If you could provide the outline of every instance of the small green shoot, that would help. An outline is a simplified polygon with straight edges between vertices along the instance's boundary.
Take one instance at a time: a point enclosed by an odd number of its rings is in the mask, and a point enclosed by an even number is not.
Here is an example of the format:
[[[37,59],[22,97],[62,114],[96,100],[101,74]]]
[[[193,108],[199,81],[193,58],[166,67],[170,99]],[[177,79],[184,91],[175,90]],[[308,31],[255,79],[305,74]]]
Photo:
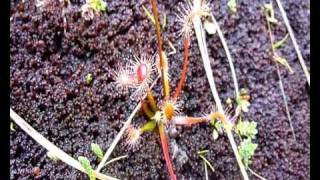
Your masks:
[[[282,46],[286,41],[289,36],[289,34],[286,34],[286,36],[284,38],[277,42],[273,44],[273,47],[276,49],[278,49],[282,47]]]
[[[199,155],[201,159],[203,159],[204,162],[208,165],[212,172],[215,172],[215,169],[214,168],[211,164],[203,155]]]
[[[106,1],[105,3],[103,0],[89,0],[88,2],[90,7],[95,11],[98,12],[105,12],[107,7]]]
[[[86,0],[86,3],[81,6],[81,13],[82,17],[86,20],[91,20],[93,19],[95,15],[100,15],[101,12],[105,12],[107,7],[107,3],[102,0]]]
[[[101,160],[103,159],[103,156],[104,154],[102,150],[98,144],[92,143],[91,144],[91,149],[97,157]]]
[[[89,72],[86,76],[86,82],[88,85],[92,83],[93,79],[93,75],[90,73]]]
[[[280,55],[275,54],[273,57],[274,61],[278,63],[279,63],[287,68],[290,74],[293,74],[294,72],[289,64],[285,58],[278,56]]]
[[[59,160],[59,158],[50,151],[48,151],[47,154],[48,158],[55,162]]]
[[[196,152],[200,155],[204,155],[210,151],[208,150],[203,150]]]
[[[79,155],[78,160],[83,168],[84,168],[90,179],[90,180],[94,180],[97,178],[94,175],[94,170],[93,170],[91,165],[90,164],[89,160],[86,157],[80,156]]]
[[[241,142],[240,146],[238,147],[239,151],[239,155],[240,155],[243,162],[246,168],[252,163],[251,159],[254,154],[255,151],[258,145],[254,143],[251,142],[253,141],[249,138],[250,139],[245,139],[245,140]]]
[[[241,111],[246,112],[250,111],[249,110],[248,107],[249,109],[250,103],[246,100],[242,99],[238,97],[236,100],[237,103]]]
[[[249,122],[250,121],[239,121],[236,126],[236,131],[240,136],[244,136],[251,139],[255,139],[256,134],[258,133],[257,128],[257,123],[253,121]]]
[[[10,129],[13,133],[15,131],[14,126],[14,125],[11,121],[10,124]]]
[[[249,107],[250,105],[249,101],[250,97],[247,90],[243,88],[241,90],[240,88],[240,93],[238,97],[236,97],[236,103],[238,104],[238,108],[240,111],[247,112],[249,111]]]
[[[201,150],[203,151],[199,151],[197,152],[199,156],[209,167],[212,171],[213,172],[215,172],[215,170],[211,163],[204,157],[205,154],[209,152],[209,150]]]
[[[278,22],[278,21],[275,17],[273,6],[271,1],[270,3],[264,5],[266,15],[267,21],[269,21],[271,23],[277,24]]]
[[[227,4],[229,8],[229,9],[232,13],[236,13],[237,11],[237,5],[236,0],[229,0]]]
[[[210,120],[210,124],[216,129],[213,130],[217,130],[218,133],[223,133],[223,125],[221,121],[212,120],[211,122]]]

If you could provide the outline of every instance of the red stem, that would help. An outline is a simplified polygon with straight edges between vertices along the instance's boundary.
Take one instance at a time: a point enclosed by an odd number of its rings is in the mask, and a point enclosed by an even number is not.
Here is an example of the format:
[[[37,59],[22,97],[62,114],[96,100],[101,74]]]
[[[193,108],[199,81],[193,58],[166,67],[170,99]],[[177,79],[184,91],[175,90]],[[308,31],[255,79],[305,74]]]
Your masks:
[[[176,176],[173,169],[173,165],[172,165],[169,153],[168,144],[167,138],[165,133],[163,124],[161,122],[158,126],[161,142],[163,152],[166,163],[170,176],[171,180],[176,180]]]
[[[183,86],[185,83],[187,75],[188,60],[189,50],[190,42],[190,38],[186,36],[184,39],[184,57],[183,66],[181,74],[181,76],[178,86],[176,88],[175,93],[173,97],[174,100],[176,100],[180,94],[181,91]]]
[[[161,30],[159,20],[158,10],[156,2],[156,0],[151,0],[152,10],[154,15],[156,30],[157,39],[158,43],[158,49],[159,53],[160,61],[161,77],[163,86],[164,94],[166,101],[169,97],[169,85],[165,80],[165,76],[164,78],[165,72],[163,71],[165,71],[164,67],[165,65],[164,58],[162,52],[162,47]]]

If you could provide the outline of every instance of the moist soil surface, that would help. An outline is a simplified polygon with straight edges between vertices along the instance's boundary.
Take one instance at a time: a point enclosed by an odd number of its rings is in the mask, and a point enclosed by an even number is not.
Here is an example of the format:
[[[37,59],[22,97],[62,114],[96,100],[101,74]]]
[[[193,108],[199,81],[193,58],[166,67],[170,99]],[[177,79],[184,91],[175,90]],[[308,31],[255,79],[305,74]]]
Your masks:
[[[113,76],[114,70],[125,65],[132,54],[144,54],[152,55],[157,52],[157,44],[154,27],[142,9],[142,5],[151,10],[150,1],[107,1],[107,12],[87,22],[81,16],[81,7],[85,2],[81,0],[72,0],[70,8],[66,8],[58,1],[47,1],[41,6],[36,7],[36,1],[11,1],[10,28],[10,106],[14,110],[45,137],[74,158],[86,155],[95,169],[99,161],[90,149],[90,143],[98,143],[105,152],[138,102],[129,99],[131,91],[117,89]],[[310,179],[310,127],[309,88],[290,39],[285,44],[278,52],[285,57],[295,72],[291,74],[282,66],[281,73],[283,79],[297,141],[293,140],[280,89],[275,65],[272,60],[272,54],[262,7],[267,1],[239,1],[236,15],[228,11],[227,0],[210,2],[210,7],[224,34],[233,58],[240,88],[249,88],[251,99],[250,111],[244,114],[244,119],[255,121],[258,125],[258,134],[255,140],[258,146],[250,168],[267,179]],[[212,128],[207,124],[201,124],[190,127],[177,127],[176,132],[170,134],[170,143],[178,147],[179,152],[185,152],[185,158],[178,153],[173,160],[178,179],[204,179],[204,168],[202,159],[197,155],[197,151],[206,149],[210,152],[205,156],[215,168],[215,172],[208,171],[210,179],[241,179],[240,171],[226,135],[222,133],[216,141],[212,136]],[[86,175],[61,162],[54,162],[46,156],[47,151],[14,124],[15,131],[11,132],[10,141],[10,179],[88,179]],[[169,179],[160,143],[158,132],[148,132],[142,136],[140,143],[133,149],[128,149],[123,138],[113,152],[111,158],[128,155],[125,159],[110,164],[100,172],[123,179]],[[187,82],[181,97],[181,114],[195,116],[210,112],[214,102],[205,73],[195,35],[193,34],[191,41]],[[172,90],[176,86],[182,66],[183,56],[183,44],[182,37],[178,35],[180,27],[175,14],[177,6],[184,1],[158,1],[158,7],[162,18],[166,13],[167,21],[163,34],[167,54],[172,50],[168,44],[168,39],[175,46],[176,54],[168,55]],[[217,35],[207,35],[208,49],[216,85],[222,101],[234,96],[234,87],[224,49]],[[309,14],[310,5],[309,1],[297,0],[282,0],[283,4],[303,55],[308,67],[310,52]],[[280,22],[273,30],[277,41],[286,35],[286,29],[275,2],[274,3],[276,17]],[[133,120],[135,127],[147,121],[140,111]],[[154,88],[158,101],[162,98],[160,80]],[[86,84],[86,77],[89,72],[93,75],[92,83]],[[36,176],[33,167],[40,167],[40,175]],[[251,179],[258,179],[249,172]]]

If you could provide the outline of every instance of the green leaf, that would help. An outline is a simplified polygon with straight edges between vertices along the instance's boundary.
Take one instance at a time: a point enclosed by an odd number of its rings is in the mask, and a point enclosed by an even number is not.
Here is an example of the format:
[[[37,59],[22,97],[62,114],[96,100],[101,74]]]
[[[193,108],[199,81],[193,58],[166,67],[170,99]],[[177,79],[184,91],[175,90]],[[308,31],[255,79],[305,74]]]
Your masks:
[[[96,11],[97,12],[101,11],[102,12],[106,11],[107,3],[102,0],[91,0],[89,3],[90,7]]]
[[[48,150],[47,155],[49,158],[50,159],[53,161],[57,161],[60,159],[50,151],[49,152]]]
[[[244,88],[241,88],[239,94],[236,98],[236,102],[238,106],[237,109],[241,110],[239,111],[247,112],[249,111],[249,107],[250,105],[249,100],[250,98],[248,90]]]
[[[216,124],[215,122],[214,126],[219,133],[223,133],[223,123],[222,125],[221,121],[216,121]]]
[[[87,84],[91,84],[92,80],[93,80],[93,76],[90,72],[89,74],[87,74],[86,78],[86,82]]]
[[[294,72],[289,64],[285,58],[281,57],[280,56],[276,54],[276,55],[273,56],[274,62],[275,60],[278,64],[279,63],[287,68],[290,74],[294,73]]]
[[[149,121],[143,125],[140,129],[140,131],[145,132],[149,132],[154,130],[156,126],[156,122],[152,120],[153,121]]]
[[[213,119],[208,123],[212,126],[215,127],[216,120],[214,119]]]
[[[91,149],[97,157],[101,160],[103,159],[103,154],[104,154],[102,150],[98,144],[92,143],[91,144]]]
[[[244,99],[240,98],[242,97],[238,97],[237,96],[236,101],[238,105],[241,110],[241,111],[246,112],[250,111],[249,110],[249,106],[251,105],[248,100]]]
[[[285,42],[289,36],[288,32],[285,37],[281,40],[273,44],[274,48],[277,49],[281,47],[282,47],[282,46]]]
[[[251,139],[255,139],[256,134],[258,133],[257,128],[257,123],[253,121],[249,122],[250,121],[239,121],[236,126],[236,134],[237,132],[240,136],[244,136]]]
[[[254,154],[255,151],[258,145],[254,143],[253,144],[250,138],[248,138],[241,142],[240,146],[238,147],[239,151],[239,154],[243,162],[246,167],[252,163],[251,159]]]
[[[229,0],[227,4],[229,8],[230,11],[234,13],[238,12],[237,11],[237,7],[236,0]]]
[[[91,166],[89,161],[86,157],[80,156],[79,155],[78,160],[83,168],[84,168],[90,179],[90,180],[94,180],[96,179],[93,172],[94,172]]]
[[[214,130],[213,128],[213,132],[212,137],[214,138],[218,135],[223,133],[223,123],[221,121],[214,119],[210,121],[210,125],[213,126]],[[215,131],[217,132],[214,132]],[[216,134],[217,133],[219,134]]]

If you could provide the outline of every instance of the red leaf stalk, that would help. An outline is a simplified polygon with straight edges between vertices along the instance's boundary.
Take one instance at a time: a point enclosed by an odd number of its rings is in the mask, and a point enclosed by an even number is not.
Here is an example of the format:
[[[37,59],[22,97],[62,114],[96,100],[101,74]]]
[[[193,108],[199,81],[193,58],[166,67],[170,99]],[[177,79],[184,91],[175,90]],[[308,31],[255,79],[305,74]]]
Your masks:
[[[210,120],[206,117],[176,117],[173,119],[174,123],[174,124],[179,125],[186,125],[188,126],[200,123],[208,122]]]
[[[169,153],[168,143],[166,135],[164,129],[164,125],[161,123],[158,125],[159,131],[161,142],[163,152],[166,163],[170,176],[171,180],[176,180],[176,176],[173,169],[173,165],[172,165]]]
[[[181,74],[181,76],[178,86],[176,88],[175,93],[173,97],[174,100],[176,100],[179,96],[183,86],[185,83],[187,75],[188,60],[189,50],[190,43],[190,39],[187,35],[184,39],[184,55],[183,66]]]

